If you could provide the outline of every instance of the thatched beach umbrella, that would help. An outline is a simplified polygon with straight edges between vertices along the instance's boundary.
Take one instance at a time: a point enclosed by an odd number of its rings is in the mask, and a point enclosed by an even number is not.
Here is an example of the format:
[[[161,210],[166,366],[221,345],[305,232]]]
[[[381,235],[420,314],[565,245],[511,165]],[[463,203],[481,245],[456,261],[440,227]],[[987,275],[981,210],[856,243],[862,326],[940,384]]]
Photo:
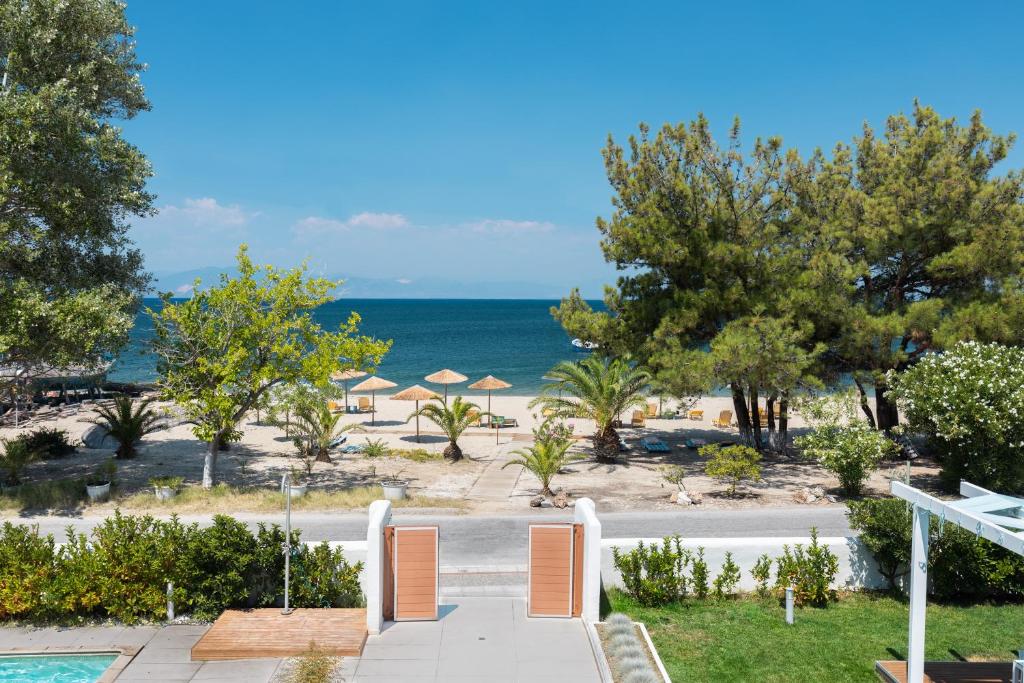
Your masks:
[[[441,398],[436,393],[425,388],[419,385],[415,385],[411,387],[395,394],[391,398],[391,400],[415,401],[416,407],[416,441],[420,442],[419,425],[419,401]]]
[[[459,383],[467,381],[467,377],[451,369],[443,369],[425,377],[425,381],[442,384],[445,386],[444,393],[444,402],[447,403],[447,385],[452,384]]]
[[[375,421],[375,391],[387,389],[397,386],[395,383],[376,376],[373,376],[351,388],[353,393],[370,391],[371,395],[371,426]]]
[[[489,375],[481,380],[470,385],[469,388],[479,390],[487,390],[488,394],[488,403],[487,412],[491,413],[491,392],[494,390],[500,390],[510,388],[512,385],[491,375]]]
[[[348,414],[348,381],[366,376],[366,372],[355,369],[347,369],[345,370],[333,372],[330,377],[334,381],[341,382],[344,388],[345,394],[344,398],[345,402],[345,413]]]

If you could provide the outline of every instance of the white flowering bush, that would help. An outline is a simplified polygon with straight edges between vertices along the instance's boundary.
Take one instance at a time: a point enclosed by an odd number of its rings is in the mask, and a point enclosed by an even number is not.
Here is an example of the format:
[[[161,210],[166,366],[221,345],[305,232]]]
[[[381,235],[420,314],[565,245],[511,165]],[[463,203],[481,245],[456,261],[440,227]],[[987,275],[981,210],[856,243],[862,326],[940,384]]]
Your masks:
[[[905,372],[889,374],[890,393],[896,400],[910,427],[928,436],[941,462],[943,482],[954,491],[962,479],[1002,492],[1013,493],[1024,491],[1024,349],[999,345],[963,342],[944,353],[928,354]]]

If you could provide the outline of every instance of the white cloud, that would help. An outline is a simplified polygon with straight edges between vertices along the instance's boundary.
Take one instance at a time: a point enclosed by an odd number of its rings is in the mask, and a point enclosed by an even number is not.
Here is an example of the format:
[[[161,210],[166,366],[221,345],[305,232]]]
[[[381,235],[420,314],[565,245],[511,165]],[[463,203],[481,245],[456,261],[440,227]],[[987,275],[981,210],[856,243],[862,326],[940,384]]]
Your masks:
[[[545,221],[520,221],[504,219],[486,219],[464,224],[462,226],[473,232],[487,234],[511,234],[552,232],[556,227],[553,223]]]
[[[193,289],[193,285],[189,284],[185,284],[176,288],[175,291],[176,293],[183,294],[191,292]]]
[[[213,198],[207,197],[196,199],[186,198],[181,206],[168,205],[161,208],[159,214],[162,218],[182,220],[196,226],[215,226],[238,227],[244,225],[257,214],[244,211],[238,204],[223,205]]]
[[[373,230],[385,230],[401,228],[410,225],[406,217],[400,214],[390,213],[384,213],[363,212],[351,216],[345,221],[317,216],[309,216],[294,223],[291,231],[298,236],[303,237],[317,236],[346,231],[355,228],[365,228]]]
[[[413,280],[406,278],[398,278],[397,280],[396,278],[396,283],[404,285],[410,284],[414,281]]]

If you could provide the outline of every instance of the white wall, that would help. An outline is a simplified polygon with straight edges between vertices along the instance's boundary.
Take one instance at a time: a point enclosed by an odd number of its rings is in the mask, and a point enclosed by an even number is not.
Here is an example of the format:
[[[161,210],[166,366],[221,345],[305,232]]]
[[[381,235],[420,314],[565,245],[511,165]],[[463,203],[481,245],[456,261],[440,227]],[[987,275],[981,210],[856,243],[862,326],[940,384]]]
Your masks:
[[[753,590],[756,585],[749,572],[760,555],[767,553],[773,560],[782,553],[784,543],[792,546],[799,543],[806,547],[811,542],[809,537],[753,537],[749,538],[681,538],[683,547],[693,550],[704,546],[710,581],[719,574],[726,552],[731,552],[735,563],[741,568],[741,578],[739,586],[740,590]],[[877,570],[877,565],[871,555],[855,537],[819,537],[819,543],[828,547],[839,559],[839,572],[834,585],[838,588],[885,588],[887,583]],[[602,580],[605,587],[622,587],[621,577],[615,568],[612,555],[612,547],[618,547],[622,550],[633,549],[641,539],[645,544],[660,543],[661,538],[629,539],[602,539],[601,568]],[[776,573],[774,563],[772,577]]]
[[[601,524],[596,515],[594,502],[588,498],[577,499],[574,509],[574,522],[583,525],[583,548],[584,556],[581,619],[594,623],[600,620],[601,559],[602,555],[601,538],[602,531]]]

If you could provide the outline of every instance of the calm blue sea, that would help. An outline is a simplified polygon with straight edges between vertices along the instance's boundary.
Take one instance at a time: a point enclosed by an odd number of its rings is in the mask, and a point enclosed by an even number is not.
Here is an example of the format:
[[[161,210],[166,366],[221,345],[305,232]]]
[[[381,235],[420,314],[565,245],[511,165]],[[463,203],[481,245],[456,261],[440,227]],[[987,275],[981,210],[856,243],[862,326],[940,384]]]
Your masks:
[[[518,395],[535,394],[543,383],[543,374],[560,360],[580,358],[585,354],[574,351],[569,338],[550,314],[550,309],[557,301],[533,300],[413,300],[344,299],[324,305],[314,312],[322,327],[334,328],[354,310],[362,316],[361,333],[395,341],[376,374],[404,387],[417,383],[424,384],[424,376],[443,368],[451,368],[469,377],[467,385],[491,373],[512,384],[513,388],[503,393]],[[155,360],[146,350],[146,342],[153,336],[149,317],[143,313],[138,316],[129,344],[111,370],[110,380],[148,383],[156,379]],[[147,299],[145,304],[158,309],[159,299]],[[603,308],[602,302],[590,302],[594,307]]]

